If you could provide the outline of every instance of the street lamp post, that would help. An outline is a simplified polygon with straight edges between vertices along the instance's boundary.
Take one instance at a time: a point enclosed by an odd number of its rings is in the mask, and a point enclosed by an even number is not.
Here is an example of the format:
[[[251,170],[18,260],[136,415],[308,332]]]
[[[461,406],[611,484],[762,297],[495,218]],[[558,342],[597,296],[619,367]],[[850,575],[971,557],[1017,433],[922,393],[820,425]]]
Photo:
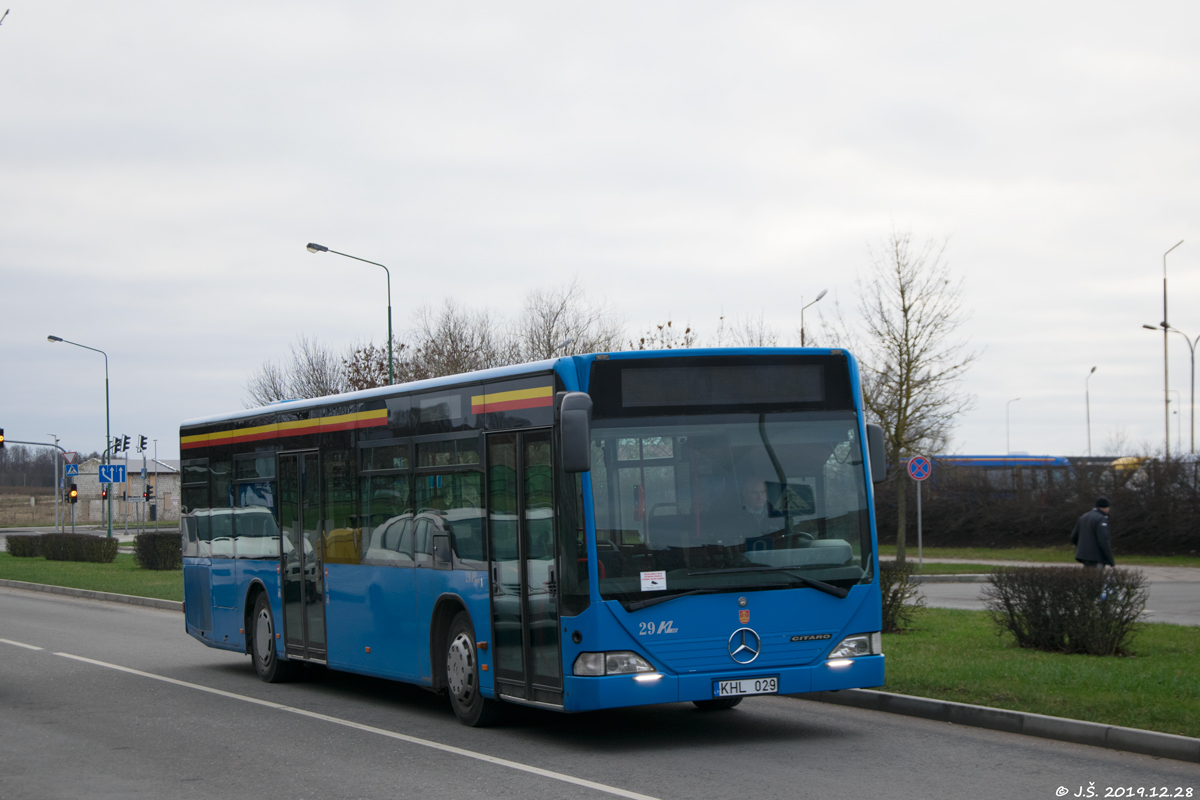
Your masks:
[[[328,252],[384,268],[387,278],[388,318],[388,366],[389,386],[394,383],[392,344],[392,306],[390,296],[390,272],[386,266],[382,264],[330,249],[322,245],[310,242],[305,247],[311,253]]]
[[[52,343],[62,342],[100,353],[104,356],[105,364],[105,392],[106,414],[106,440],[105,461],[106,465],[110,463],[111,434],[109,392],[109,379],[107,355],[104,351],[64,339],[50,334],[46,339]],[[107,537],[112,539],[112,493],[109,492],[107,507]]]
[[[1092,449],[1090,423],[1090,389],[1089,384],[1091,375],[1096,371],[1097,367],[1093,366],[1085,379],[1085,397],[1087,424],[1087,436],[1088,456],[1092,457]]]
[[[1163,254],[1163,314],[1162,325],[1164,336],[1164,410],[1165,432],[1165,459],[1170,460],[1169,433],[1169,401],[1168,342],[1169,324],[1167,294],[1166,256],[1172,251],[1182,244],[1184,240],[1180,240],[1179,242]]]
[[[1018,397],[1008,401],[1006,404],[1006,454],[1011,454],[1010,425],[1010,408],[1012,403],[1022,399]]]
[[[1183,332],[1173,326],[1168,325],[1167,330],[1182,336],[1189,347],[1190,355],[1190,374],[1191,386],[1190,409],[1190,453],[1195,455],[1195,360],[1196,348],[1200,341],[1200,334],[1193,339]],[[1144,328],[1151,330],[1158,330],[1160,326],[1143,325]]]
[[[58,533],[60,515],[59,510],[59,506],[61,491],[61,483],[59,473],[59,458],[57,450],[53,454],[54,458],[55,476],[55,529]],[[56,434],[47,434],[47,436],[53,439],[57,449],[59,440]]]
[[[806,305],[802,306],[800,313],[800,323],[801,347],[805,347],[804,318],[804,310],[808,307],[817,303],[827,294],[827,290],[823,289],[814,300]]]

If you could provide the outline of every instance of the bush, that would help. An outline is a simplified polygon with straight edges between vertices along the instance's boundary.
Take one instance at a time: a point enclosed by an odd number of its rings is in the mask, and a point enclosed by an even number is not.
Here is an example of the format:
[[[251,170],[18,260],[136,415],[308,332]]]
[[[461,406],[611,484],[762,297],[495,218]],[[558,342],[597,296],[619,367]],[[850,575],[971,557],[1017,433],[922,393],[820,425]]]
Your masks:
[[[43,555],[42,535],[8,535],[6,539],[6,548],[8,553],[15,557],[39,557]]]
[[[135,536],[134,553],[136,563],[143,569],[160,570],[174,570],[182,568],[181,540],[179,532],[147,532]]]
[[[114,562],[118,547],[118,539],[94,536],[86,534],[46,534],[41,537],[45,557],[49,560],[109,563]]]
[[[883,632],[890,633],[902,631],[910,626],[915,612],[924,605],[924,599],[919,593],[919,584],[914,578],[914,569],[910,563],[900,564],[893,561],[886,562],[880,561],[880,583],[882,595]]]
[[[991,576],[991,585],[983,591],[991,618],[1000,629],[1012,633],[1020,647],[1063,653],[1084,653],[1094,655],[1126,655],[1138,621],[1142,617],[1148,593],[1146,580],[1139,570],[1111,569],[1021,567],[996,569]]]

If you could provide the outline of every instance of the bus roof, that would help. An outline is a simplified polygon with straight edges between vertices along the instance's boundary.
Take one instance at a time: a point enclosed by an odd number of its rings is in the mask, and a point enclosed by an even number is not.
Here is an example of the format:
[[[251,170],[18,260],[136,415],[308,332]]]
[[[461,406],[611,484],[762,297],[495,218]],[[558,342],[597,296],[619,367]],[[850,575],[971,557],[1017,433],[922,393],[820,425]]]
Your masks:
[[[847,350],[824,348],[737,348],[703,348],[648,351],[620,351],[608,353],[566,356],[540,361],[494,368],[315,398],[282,401],[263,406],[186,420],[180,423],[181,428],[259,417],[271,413],[301,410],[338,403],[359,401],[405,393],[433,390],[455,384],[496,380],[515,377],[531,373],[578,370],[580,378],[584,378],[592,362],[598,358],[617,360],[647,358],[666,358],[723,355],[762,355],[783,354],[806,355],[845,355],[855,370],[853,357]]]

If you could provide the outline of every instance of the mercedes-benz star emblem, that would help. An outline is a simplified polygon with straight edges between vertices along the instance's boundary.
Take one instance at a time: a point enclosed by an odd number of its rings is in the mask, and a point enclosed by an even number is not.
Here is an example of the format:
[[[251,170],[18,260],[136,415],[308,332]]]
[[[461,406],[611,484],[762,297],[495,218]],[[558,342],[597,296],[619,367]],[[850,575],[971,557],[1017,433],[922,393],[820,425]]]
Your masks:
[[[757,658],[761,649],[761,641],[759,635],[753,630],[749,628],[740,628],[731,635],[728,644],[728,651],[733,660],[741,664],[749,664]]]

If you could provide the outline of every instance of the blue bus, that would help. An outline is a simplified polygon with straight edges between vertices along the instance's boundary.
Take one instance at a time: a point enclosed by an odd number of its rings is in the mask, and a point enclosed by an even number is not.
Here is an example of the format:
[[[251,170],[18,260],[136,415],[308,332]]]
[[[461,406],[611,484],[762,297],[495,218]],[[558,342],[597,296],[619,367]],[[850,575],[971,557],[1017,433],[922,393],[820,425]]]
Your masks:
[[[263,681],[286,681],[304,663],[418,684],[448,695],[455,714],[467,725],[488,725],[508,702],[567,712],[681,701],[706,709],[730,708],[747,696],[877,686],[885,681],[872,483],[885,477],[882,430],[864,423],[856,362],[845,350],[811,349],[688,349],[575,356],[254,409],[184,422],[180,427],[186,631],[207,646],[249,654]]]

